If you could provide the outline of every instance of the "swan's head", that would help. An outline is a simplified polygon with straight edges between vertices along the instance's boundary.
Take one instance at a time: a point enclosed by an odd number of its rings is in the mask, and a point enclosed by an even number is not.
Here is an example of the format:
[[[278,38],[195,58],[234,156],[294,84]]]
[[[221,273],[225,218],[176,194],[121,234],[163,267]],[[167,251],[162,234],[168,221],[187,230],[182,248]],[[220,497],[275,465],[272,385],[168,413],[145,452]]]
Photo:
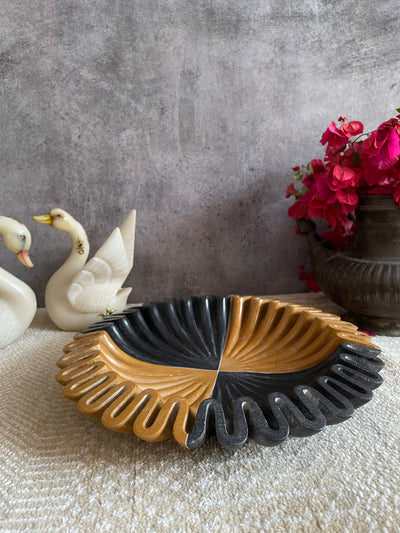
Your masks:
[[[5,246],[11,251],[16,254],[18,259],[27,267],[32,268],[33,264],[30,258],[29,253],[31,242],[31,235],[27,227],[14,219],[7,217],[2,217],[3,221],[2,226],[2,233]]]
[[[36,216],[33,217],[33,220],[39,223],[48,224],[57,229],[66,233],[70,233],[74,226],[78,223],[72,216],[62,209],[58,208],[53,208],[48,214]]]
[[[62,209],[58,208],[54,208],[48,213],[44,215],[34,216],[33,220],[39,223],[51,225],[54,228],[69,234],[74,244],[74,249],[81,257],[82,261],[85,261],[89,252],[89,242],[84,229],[79,222],[68,213]]]

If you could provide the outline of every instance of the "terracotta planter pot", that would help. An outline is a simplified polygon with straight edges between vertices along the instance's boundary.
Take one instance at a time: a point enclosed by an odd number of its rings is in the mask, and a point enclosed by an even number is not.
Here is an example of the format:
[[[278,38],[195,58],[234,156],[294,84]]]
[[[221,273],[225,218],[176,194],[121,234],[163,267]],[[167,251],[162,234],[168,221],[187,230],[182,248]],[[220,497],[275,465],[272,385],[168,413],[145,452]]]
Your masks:
[[[357,221],[355,235],[347,247],[341,250],[334,249],[317,235],[314,222],[303,219],[297,222],[300,233],[306,235],[310,249],[312,265],[316,273],[316,279],[323,292],[336,303],[348,311],[344,318],[353,322],[361,328],[370,332],[393,336],[400,335],[400,210],[392,196],[362,196],[356,211]]]

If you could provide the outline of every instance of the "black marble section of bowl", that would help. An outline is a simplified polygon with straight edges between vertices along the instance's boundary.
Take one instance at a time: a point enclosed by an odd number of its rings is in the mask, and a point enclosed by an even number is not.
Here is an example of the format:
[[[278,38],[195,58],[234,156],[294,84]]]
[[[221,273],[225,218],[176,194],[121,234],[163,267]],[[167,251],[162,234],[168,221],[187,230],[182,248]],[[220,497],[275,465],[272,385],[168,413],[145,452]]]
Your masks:
[[[228,324],[230,305],[230,297],[207,296],[205,297],[194,297],[183,300],[174,299],[159,303],[153,303],[139,307],[128,309],[119,315],[112,315],[103,321],[94,324],[87,330],[81,333],[99,330],[105,330],[120,349],[129,355],[139,360],[154,364],[179,367],[195,368],[207,370],[217,370],[219,366],[225,341]]]
[[[341,422],[349,418],[356,408],[372,399],[372,391],[384,382],[379,372],[385,364],[378,358],[380,350],[363,346],[343,343],[330,359],[331,363],[325,369],[325,373],[314,376],[310,384],[296,384],[297,378],[293,383],[292,389],[286,394],[282,392],[270,392],[269,385],[263,400],[262,384],[259,373],[252,379],[235,379],[231,381],[232,376],[222,375],[218,390],[214,397],[203,401],[200,405],[192,432],[188,436],[187,447],[193,449],[201,445],[210,434],[215,434],[221,445],[228,450],[234,450],[241,447],[250,438],[263,445],[272,446],[284,441],[289,435],[303,437],[317,433],[327,425]],[[254,385],[253,391],[248,387]],[[248,392],[242,397],[242,392]]]

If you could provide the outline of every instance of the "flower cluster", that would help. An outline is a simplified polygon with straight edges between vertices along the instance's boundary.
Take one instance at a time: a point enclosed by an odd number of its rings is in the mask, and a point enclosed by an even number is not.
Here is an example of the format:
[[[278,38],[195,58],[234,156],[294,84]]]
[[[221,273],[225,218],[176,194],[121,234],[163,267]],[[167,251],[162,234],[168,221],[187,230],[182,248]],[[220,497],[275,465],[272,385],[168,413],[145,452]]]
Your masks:
[[[372,132],[364,133],[364,125],[358,121],[349,121],[344,117],[339,117],[338,124],[331,122],[319,141],[326,147],[324,160],[314,159],[306,166],[293,168],[295,182],[302,183],[298,189],[293,182],[287,188],[286,197],[294,197],[296,201],[288,210],[289,216],[296,220],[303,218],[322,218],[327,222],[329,230],[324,236],[335,246],[342,246],[353,233],[354,219],[354,212],[358,204],[359,195],[391,195],[400,207],[400,114],[393,118],[389,119]],[[400,109],[395,110],[400,113]]]

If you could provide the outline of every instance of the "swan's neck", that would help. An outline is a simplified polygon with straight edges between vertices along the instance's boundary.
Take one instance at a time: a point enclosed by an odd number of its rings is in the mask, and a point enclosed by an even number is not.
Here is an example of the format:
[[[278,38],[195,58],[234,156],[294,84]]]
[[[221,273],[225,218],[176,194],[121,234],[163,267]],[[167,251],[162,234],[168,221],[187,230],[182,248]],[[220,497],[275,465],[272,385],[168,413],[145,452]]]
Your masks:
[[[9,217],[1,216],[0,217],[0,234],[3,235],[8,231],[10,231],[11,227],[11,223],[12,221]]]
[[[58,272],[62,271],[64,277],[73,276],[76,272],[80,271],[86,262],[89,254],[89,242],[85,231],[81,225],[75,221],[68,233],[71,239],[72,246],[70,255],[64,264],[59,270]]]

